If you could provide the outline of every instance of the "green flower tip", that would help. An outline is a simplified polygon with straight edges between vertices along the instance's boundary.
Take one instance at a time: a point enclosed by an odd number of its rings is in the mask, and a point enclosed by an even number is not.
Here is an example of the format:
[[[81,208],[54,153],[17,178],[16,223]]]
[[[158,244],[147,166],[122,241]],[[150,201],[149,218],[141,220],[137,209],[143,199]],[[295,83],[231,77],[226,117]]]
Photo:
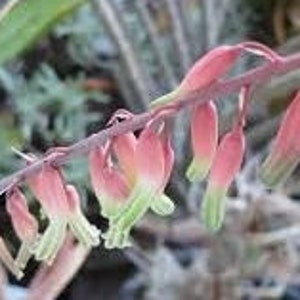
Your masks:
[[[173,202],[167,195],[164,194],[159,197],[155,198],[153,202],[150,207],[152,211],[158,215],[162,216],[166,216],[171,214],[174,212],[175,208],[175,206]]]
[[[295,159],[297,158],[289,157],[291,158],[285,157],[285,159],[274,161],[274,160],[271,156],[267,158],[267,159],[263,164],[261,169],[260,176],[261,179],[264,183],[265,184],[270,187],[275,187],[281,184],[289,177],[296,167],[299,161],[299,158]]]
[[[188,168],[186,172],[186,176],[189,181],[192,182],[199,182],[205,179],[209,171],[210,165],[208,161],[204,161],[200,162],[193,159]]]
[[[213,189],[209,188],[205,194],[201,209],[201,218],[207,229],[213,232],[216,232],[220,230],[223,224],[225,215],[225,191],[220,189]]]

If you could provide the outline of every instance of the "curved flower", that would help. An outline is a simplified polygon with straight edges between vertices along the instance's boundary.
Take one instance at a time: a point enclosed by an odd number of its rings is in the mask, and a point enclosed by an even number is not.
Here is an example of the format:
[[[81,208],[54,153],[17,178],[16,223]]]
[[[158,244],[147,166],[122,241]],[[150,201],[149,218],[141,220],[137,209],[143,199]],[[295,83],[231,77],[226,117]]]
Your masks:
[[[242,128],[240,127],[235,127],[232,131],[226,134],[221,141],[216,153],[211,169],[208,181],[208,186],[202,203],[201,214],[203,221],[208,228],[214,231],[218,230],[222,225],[225,213],[225,203],[224,199],[228,189],[241,167],[245,149],[245,140]]]
[[[33,193],[40,203],[49,219],[49,223],[46,229],[33,252],[37,260],[44,260],[51,264],[64,240],[68,225],[79,242],[87,246],[94,246],[99,244],[99,232],[97,228],[89,223],[83,214],[80,209],[79,197],[73,187],[71,192],[70,187],[66,187],[60,170],[47,163],[45,163],[41,172],[28,178],[27,181]]]
[[[12,224],[17,236],[21,240],[22,244],[17,256],[16,261],[17,266],[24,269],[27,263],[30,258],[33,247],[38,237],[38,224],[35,218],[30,212],[28,208],[27,201],[20,189],[16,187],[7,193],[6,204],[6,210],[11,218]]]
[[[90,151],[89,158],[89,170],[92,186],[101,207],[101,214],[105,217],[110,218],[116,215],[122,208],[126,202],[129,194],[129,189],[128,184],[125,177],[121,172],[111,165],[110,158],[103,147],[96,147]]]
[[[203,56],[198,59],[191,67],[178,87],[169,93],[162,96],[152,102],[150,107],[157,107],[172,102],[178,98],[197,91],[215,82],[220,79],[232,68],[234,64],[244,51],[255,55],[262,56],[274,63],[280,61],[281,57],[277,54],[273,50],[262,44],[249,41],[234,45],[222,45],[211,50]]]
[[[262,166],[261,175],[263,181],[270,186],[274,186],[285,180],[293,171],[300,161],[300,141],[299,137],[300,119],[300,93],[298,93],[287,109],[283,118],[278,132],[271,150],[271,152]]]
[[[175,206],[173,202],[164,192],[171,174],[175,159],[174,155],[174,151],[171,144],[171,138],[170,133],[168,129],[164,123],[164,126],[161,133],[160,132],[160,137],[162,144],[164,156],[164,179],[161,185],[160,190],[157,196],[153,201],[151,205],[152,211],[159,215],[164,216],[172,214],[175,210]]]
[[[205,55],[198,60],[189,70],[180,84],[179,89],[182,93],[191,93],[196,91],[203,87],[208,85],[217,80],[221,77],[232,67],[234,63],[243,51],[243,48],[238,45],[231,46],[229,45],[224,45],[215,48],[210,51]]]
[[[150,127],[146,127],[139,136],[136,147],[135,156],[137,180],[128,198],[128,204],[122,209],[118,215],[111,220],[109,229],[105,235],[105,244],[107,248],[112,248],[117,247],[122,248],[129,245],[129,233],[131,229],[136,223],[146,212],[150,206],[152,201],[160,190],[161,186],[164,181],[165,164],[163,147],[158,134],[153,131]]]
[[[171,102],[178,97],[191,93],[195,92],[219,79],[231,68],[242,52],[243,52],[244,48],[239,45],[229,46],[231,45],[223,45],[213,49],[206,54],[195,62],[186,74],[179,86],[172,92],[161,97],[151,103],[151,107],[155,107]]]
[[[192,145],[193,157],[192,161],[188,168],[186,175],[190,181],[200,181],[204,179],[207,175],[212,164],[216,151],[218,140],[218,117],[216,107],[213,101],[210,101],[203,104],[197,105],[193,110],[192,118],[191,123],[191,141]]]

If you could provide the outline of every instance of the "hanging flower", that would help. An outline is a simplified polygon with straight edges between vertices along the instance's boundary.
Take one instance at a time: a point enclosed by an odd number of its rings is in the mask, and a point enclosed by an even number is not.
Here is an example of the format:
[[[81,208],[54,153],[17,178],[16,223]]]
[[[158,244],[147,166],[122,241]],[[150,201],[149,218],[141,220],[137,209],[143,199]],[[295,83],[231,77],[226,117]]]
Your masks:
[[[39,173],[28,178],[27,181],[33,193],[42,205],[42,207],[49,219],[49,223],[45,231],[41,237],[34,251],[35,256],[37,260],[44,260],[51,264],[63,242],[66,232],[68,226],[79,242],[88,247],[91,246],[95,246],[99,244],[99,232],[97,228],[89,223],[81,211],[80,206],[79,196],[75,188],[70,186],[66,186],[60,170],[45,162],[42,169]]]
[[[204,197],[202,204],[202,219],[208,229],[215,231],[220,229],[224,219],[225,211],[225,198],[227,191],[239,170],[240,170],[242,164],[245,148],[245,140],[242,128],[238,126],[224,136],[221,141],[216,153],[211,169],[208,181],[208,185]]]
[[[28,208],[27,201],[20,189],[16,187],[7,193],[6,204],[6,209],[11,218],[12,224],[16,234],[22,243],[16,259],[16,264],[19,268],[24,269],[27,263],[31,256],[31,252],[37,240],[38,236],[38,224],[35,218],[30,212]]]
[[[269,186],[275,186],[286,179],[291,174],[298,164],[300,160],[300,141],[299,137],[300,119],[300,93],[298,93],[287,109],[283,118],[278,132],[271,150],[271,152],[262,166],[261,175],[262,180]]]
[[[281,61],[282,59],[276,52],[264,45],[256,42],[250,41],[234,45],[222,45],[211,50],[195,62],[191,67],[177,88],[169,93],[162,96],[152,102],[151,107],[157,107],[166,104],[186,95],[192,94],[209,85],[219,80],[229,71],[240,56],[245,52],[251,53],[255,55],[262,56],[273,63]]]
[[[193,110],[192,118],[191,123],[191,141],[192,145],[193,157],[191,164],[189,166],[186,174],[188,179],[191,181],[200,181],[204,179],[208,173],[215,155],[216,150],[218,141],[218,117],[216,107],[213,101],[210,101],[203,104],[197,105]]]
[[[159,192],[164,180],[165,164],[163,147],[158,134],[154,132],[151,128],[146,127],[142,132],[137,142],[135,154],[135,159],[137,176],[137,180],[128,197],[128,203],[115,218],[112,219],[110,223],[109,229],[105,235],[105,244],[107,248],[113,248],[117,247],[122,248],[130,245],[129,240],[129,233],[131,229],[142,216],[144,215]]]
[[[105,148],[101,146],[93,148],[90,152],[89,157],[89,169],[91,181],[92,186],[101,207],[101,213],[105,218],[110,218],[116,215],[123,207],[126,202],[129,195],[129,188],[128,183],[125,176],[117,169],[112,165],[111,158],[109,154]],[[125,164],[127,163],[125,160],[121,162]]]
[[[138,139],[131,133],[126,134],[115,137],[111,147],[100,147],[92,149],[89,156],[89,162],[90,174],[93,188],[100,203],[102,215],[108,218],[110,227],[107,233],[104,235],[106,247],[109,248],[118,247],[122,248],[128,245],[129,232],[136,223],[146,212],[150,207],[156,214],[165,215],[172,213],[174,209],[174,205],[171,199],[164,194],[164,190],[171,172],[174,160],[174,154],[172,149],[169,135],[166,132],[165,125],[158,134],[148,125],[142,132]],[[112,155],[114,155],[116,162],[112,163]],[[113,174],[108,180],[108,174]]]
[[[178,87],[173,91],[159,98],[151,103],[151,107],[155,107],[166,104],[173,101],[177,98],[197,91],[204,87],[209,85],[221,78],[233,65],[240,55],[245,49],[238,44],[233,46],[227,45],[223,45],[215,48],[210,51],[198,60],[195,63],[189,70]]]

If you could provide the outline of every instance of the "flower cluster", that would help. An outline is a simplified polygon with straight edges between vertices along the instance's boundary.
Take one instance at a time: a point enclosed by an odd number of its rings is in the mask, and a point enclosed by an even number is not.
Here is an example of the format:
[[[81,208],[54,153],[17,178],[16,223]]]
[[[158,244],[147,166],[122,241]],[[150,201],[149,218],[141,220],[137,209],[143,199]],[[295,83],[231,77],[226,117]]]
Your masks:
[[[79,193],[74,186],[66,182],[61,167],[53,164],[49,158],[61,154],[58,150],[46,155],[42,168],[25,179],[27,187],[40,204],[47,221],[47,225],[44,231],[40,230],[38,222],[29,210],[26,197],[19,186],[13,184],[7,192],[6,209],[21,245],[15,259],[10,253],[2,240],[0,244],[0,258],[17,277],[21,277],[28,260],[33,256],[38,260],[50,264],[55,260],[60,249],[70,234],[83,246],[88,249],[99,244],[102,237],[106,248],[124,248],[131,244],[130,233],[139,220],[149,211],[162,216],[172,214],[176,206],[165,192],[174,164],[174,155],[171,136],[172,122],[171,118],[181,107],[175,105],[190,95],[194,96],[202,89],[220,81],[244,52],[248,52],[265,57],[271,65],[280,63],[281,58],[269,48],[255,42],[246,42],[233,46],[221,46],[211,51],[194,64],[176,89],[153,102],[149,120],[140,133],[129,129],[110,138],[104,143],[89,148],[88,158],[91,186],[99,202],[101,215],[108,220],[108,230],[103,233],[90,223],[81,210]],[[219,133],[218,114],[215,99],[192,102],[190,126],[191,146],[193,157],[186,171],[186,178],[192,182],[199,182],[207,179],[206,190],[202,200],[200,218],[209,230],[214,231],[221,229],[226,209],[226,195],[242,165],[245,152],[245,143],[244,128],[249,100],[252,87],[246,84],[240,91],[240,104],[237,110],[237,117],[228,131],[221,138]],[[300,94],[298,94],[287,110],[270,154],[262,168],[262,179],[270,185],[275,185],[291,173],[300,160],[300,143],[297,137],[297,129],[300,125]],[[132,115],[123,112],[112,117],[110,124],[118,123],[118,117],[131,119]],[[37,161],[33,155],[24,155],[29,165]]]

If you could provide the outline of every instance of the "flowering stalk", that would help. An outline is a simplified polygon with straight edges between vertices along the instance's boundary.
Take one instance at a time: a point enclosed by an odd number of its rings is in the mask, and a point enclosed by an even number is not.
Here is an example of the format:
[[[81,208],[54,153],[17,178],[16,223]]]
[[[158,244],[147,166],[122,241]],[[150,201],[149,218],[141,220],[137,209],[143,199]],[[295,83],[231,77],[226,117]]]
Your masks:
[[[270,153],[262,167],[261,174],[262,179],[268,186],[275,186],[284,181],[294,170],[300,161],[300,141],[299,137],[300,119],[300,94],[299,92],[287,109],[283,118],[281,124]]]
[[[197,68],[190,71],[180,85],[181,90],[176,92],[169,98],[165,98],[168,103],[178,97],[176,105],[167,105],[143,114],[135,116],[119,124],[115,124],[99,133],[92,136],[69,147],[66,153],[58,157],[46,156],[39,161],[34,162],[23,170],[0,182],[0,191],[7,190],[21,181],[25,179],[29,181],[37,175],[38,180],[34,181],[32,189],[42,205],[49,218],[50,222],[37,247],[34,251],[43,254],[35,256],[45,258],[50,262],[56,251],[57,244],[61,244],[62,237],[65,233],[66,228],[70,228],[81,242],[85,243],[84,239],[86,235],[89,241],[95,237],[89,229],[90,225],[81,213],[78,205],[79,199],[78,193],[71,187],[62,182],[62,176],[56,176],[52,169],[44,170],[53,165],[58,166],[75,155],[86,153],[109,140],[113,141],[117,137],[144,127],[155,117],[157,112],[174,108],[172,114],[183,108],[196,103],[203,103],[209,99],[215,99],[222,94],[228,94],[236,91],[243,86],[260,83],[268,79],[275,73],[286,72],[300,66],[300,60],[298,56],[286,58],[277,64],[267,64],[235,79],[223,82],[219,80],[232,66],[236,58],[229,62],[221,60],[218,68],[215,63],[223,54],[226,59],[229,52],[227,50],[210,60],[211,71],[205,67],[205,60],[197,63]],[[124,192],[120,209],[108,214],[110,228],[106,236],[106,246],[111,247],[122,247],[128,243],[128,236],[131,229],[149,207],[158,213],[163,214],[169,211],[162,204],[170,203],[168,198],[163,192],[166,181],[167,162],[165,151],[160,151],[164,154],[160,160],[163,172],[155,174],[151,168],[158,168],[150,165],[149,161],[154,164],[158,157],[153,158],[148,152],[153,150],[151,145],[142,151],[142,137],[147,127],[135,142],[132,153],[134,169],[130,170],[126,163],[119,161],[119,165],[114,166],[116,156],[110,160],[105,157],[108,174],[104,175],[105,182],[122,182]],[[231,182],[236,169],[237,162],[227,167],[222,167],[227,171],[217,170],[213,161],[207,193],[208,197],[212,188],[227,190]],[[223,138],[214,159],[216,161],[226,137],[233,135],[237,131],[242,130],[242,125],[239,121],[233,130]],[[159,136],[158,147],[153,149],[163,149],[163,143],[160,132],[152,129],[152,135]],[[252,50],[265,53],[267,57],[272,57],[260,47],[252,47]],[[218,228],[218,221],[213,218],[211,227]],[[161,175],[161,182],[155,181],[159,176],[155,178],[157,174]],[[223,171],[224,175],[223,182],[219,176]],[[250,45],[240,45],[239,47],[245,49]],[[38,176],[42,174],[46,177],[43,180]],[[276,62],[276,56],[269,59]],[[52,183],[46,186],[47,179]],[[51,241],[50,237],[55,238],[55,242]],[[147,161],[145,166],[140,162]],[[218,209],[220,205],[212,205]],[[107,191],[112,192],[110,186]],[[117,177],[122,179],[109,179]],[[118,188],[122,184],[116,184]],[[205,77],[203,82],[201,76]],[[240,141],[244,140],[242,135]],[[217,213],[212,215],[223,215]],[[89,245],[94,244],[87,241]],[[197,94],[197,99],[193,98]],[[153,178],[148,174],[152,174]],[[161,203],[158,199],[162,199]]]
[[[134,117],[114,125],[88,137],[74,144],[69,146],[67,151],[62,155],[49,157],[47,154],[33,163],[23,168],[7,177],[0,180],[0,195],[8,190],[13,186],[23,181],[24,179],[37,173],[42,169],[45,162],[46,161],[55,165],[62,165],[71,159],[89,152],[94,147],[105,143],[107,140],[119,135],[137,130],[142,128],[152,119],[154,111],[151,111],[134,116]],[[192,95],[187,95],[180,97],[176,103],[179,109],[184,109],[196,103],[202,103],[210,99],[216,99],[220,96],[228,95],[238,91],[245,85],[252,85],[261,84],[269,80],[272,76],[287,73],[300,67],[300,54],[295,54],[283,58],[275,64],[266,63],[261,66],[246,72],[231,79],[222,81],[218,81],[211,85],[203,87],[200,91]]]

